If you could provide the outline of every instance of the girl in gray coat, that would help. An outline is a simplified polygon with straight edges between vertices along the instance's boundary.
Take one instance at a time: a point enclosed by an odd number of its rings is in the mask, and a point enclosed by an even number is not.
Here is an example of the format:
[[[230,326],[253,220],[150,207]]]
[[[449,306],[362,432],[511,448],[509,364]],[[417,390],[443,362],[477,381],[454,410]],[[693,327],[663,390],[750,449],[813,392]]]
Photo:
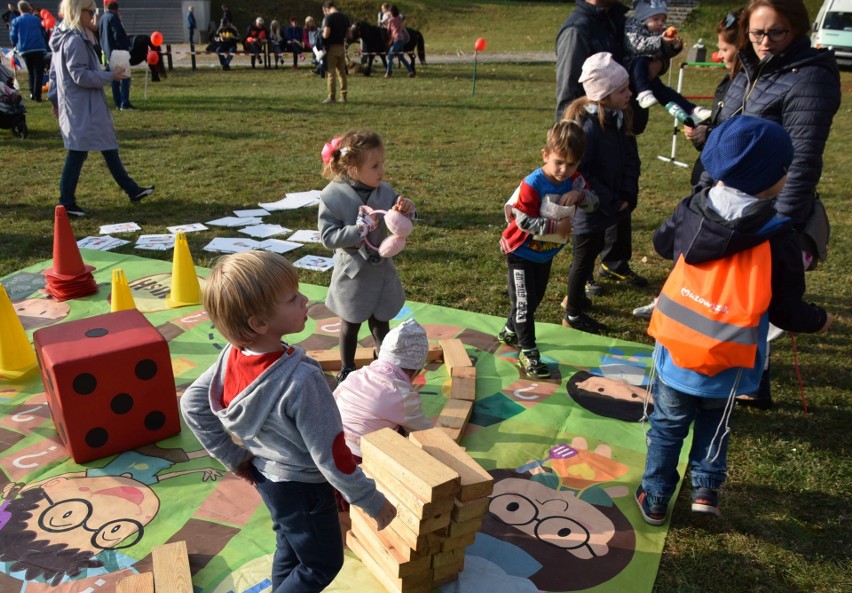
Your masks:
[[[65,19],[49,41],[53,56],[51,61],[50,82],[48,97],[54,108],[54,115],[58,118],[65,147],[68,151],[60,182],[60,203],[70,215],[83,216],[88,213],[77,204],[75,193],[82,167],[90,150],[101,151],[111,175],[134,204],[153,192],[154,186],[140,187],[126,172],[119,156],[117,139],[103,88],[114,80],[121,80],[129,74],[119,67],[109,72],[100,69],[100,63],[94,49],[94,35],[97,31],[95,15],[97,8],[92,0],[63,0],[60,9]]]
[[[340,340],[341,371],[337,377],[340,383],[355,367],[355,354],[360,326],[366,320],[378,350],[389,329],[389,321],[399,313],[405,301],[405,296],[393,259],[381,257],[376,249],[388,233],[382,217],[370,210],[396,210],[410,218],[414,217],[415,209],[412,201],[397,195],[390,185],[382,181],[384,170],[384,150],[381,138],[373,131],[350,132],[327,143],[322,153],[324,163],[323,176],[331,181],[322,192],[318,216],[318,226],[323,246],[335,250],[334,267],[325,305],[341,319]]]

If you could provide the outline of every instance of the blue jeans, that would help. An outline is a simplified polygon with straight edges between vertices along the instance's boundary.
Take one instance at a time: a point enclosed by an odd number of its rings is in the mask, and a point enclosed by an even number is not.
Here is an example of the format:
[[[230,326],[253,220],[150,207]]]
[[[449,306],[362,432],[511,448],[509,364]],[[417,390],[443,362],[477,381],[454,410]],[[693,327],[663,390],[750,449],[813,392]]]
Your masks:
[[[76,203],[76,190],[83,165],[87,158],[89,152],[85,151],[68,150],[60,181],[60,205],[71,205]],[[118,149],[101,151],[108,168],[113,178],[130,199],[141,192],[141,188],[127,173],[120,158]]]
[[[329,483],[273,482],[255,470],[254,474],[257,489],[270,512],[276,537],[276,550],[273,557],[272,572],[272,593],[307,593],[320,592],[330,584],[343,566],[343,545],[337,508],[333,487]]]
[[[724,434],[724,427],[718,428],[722,421],[727,400],[723,398],[706,398],[685,394],[665,385],[658,376],[653,386],[654,410],[650,417],[650,428],[647,434],[648,449],[642,485],[647,495],[649,503],[667,505],[674,493],[680,479],[677,466],[683,442],[694,422],[693,440],[688,462],[693,488],[703,487],[717,490],[725,481],[727,468],[726,459],[728,436]]]
[[[402,52],[402,48],[404,44],[403,40],[393,42],[388,51],[388,55],[386,72],[387,76],[392,74],[393,66],[393,60],[394,56],[398,56],[399,59],[409,72],[413,71],[411,65],[407,60]]]
[[[114,103],[116,108],[120,108],[128,106],[130,104],[129,97],[131,78],[126,78],[119,81],[112,81],[111,86]],[[106,71],[110,71],[109,66],[105,66]]]

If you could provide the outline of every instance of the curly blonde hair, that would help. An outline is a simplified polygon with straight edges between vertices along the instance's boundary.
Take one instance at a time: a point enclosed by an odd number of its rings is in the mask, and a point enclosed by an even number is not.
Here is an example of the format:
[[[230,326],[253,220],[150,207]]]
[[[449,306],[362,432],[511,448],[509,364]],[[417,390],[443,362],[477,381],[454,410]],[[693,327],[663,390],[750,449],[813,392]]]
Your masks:
[[[341,136],[338,146],[333,150],[327,163],[324,164],[322,175],[325,179],[331,180],[346,176],[350,168],[356,168],[363,163],[368,152],[383,147],[382,139],[376,132],[364,130],[362,131],[350,131]]]

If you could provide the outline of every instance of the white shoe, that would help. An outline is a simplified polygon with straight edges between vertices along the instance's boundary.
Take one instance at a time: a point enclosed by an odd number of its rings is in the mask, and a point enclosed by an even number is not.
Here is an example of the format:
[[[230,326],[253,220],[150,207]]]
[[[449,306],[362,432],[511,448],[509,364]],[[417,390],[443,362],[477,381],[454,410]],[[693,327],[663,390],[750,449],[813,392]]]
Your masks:
[[[632,312],[634,316],[645,319],[650,319],[657,303],[657,299],[653,299],[655,300],[649,304],[639,307],[635,308]]]
[[[697,124],[704,122],[710,119],[712,115],[712,110],[703,107],[696,106],[691,113],[693,121]]]
[[[637,101],[640,107],[647,109],[656,104],[658,104],[658,101],[650,90],[645,91],[641,92],[637,95]]]

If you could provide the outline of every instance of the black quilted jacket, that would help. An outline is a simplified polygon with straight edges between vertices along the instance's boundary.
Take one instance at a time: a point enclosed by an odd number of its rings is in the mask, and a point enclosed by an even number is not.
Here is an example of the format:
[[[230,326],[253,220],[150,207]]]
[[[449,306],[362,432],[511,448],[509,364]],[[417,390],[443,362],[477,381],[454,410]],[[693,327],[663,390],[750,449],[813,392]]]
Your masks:
[[[776,210],[792,219],[795,226],[801,226],[810,214],[823,166],[823,153],[834,115],[839,108],[841,99],[839,71],[833,53],[827,50],[811,48],[809,39],[803,37],[793,42],[784,53],[767,57],[759,62],[750,46],[739,55],[745,70],[733,80],[725,96],[721,109],[720,122],[740,113],[770,120],[782,125],[790,134],[795,150],[794,158],[789,170],[786,185],[776,201]]]

